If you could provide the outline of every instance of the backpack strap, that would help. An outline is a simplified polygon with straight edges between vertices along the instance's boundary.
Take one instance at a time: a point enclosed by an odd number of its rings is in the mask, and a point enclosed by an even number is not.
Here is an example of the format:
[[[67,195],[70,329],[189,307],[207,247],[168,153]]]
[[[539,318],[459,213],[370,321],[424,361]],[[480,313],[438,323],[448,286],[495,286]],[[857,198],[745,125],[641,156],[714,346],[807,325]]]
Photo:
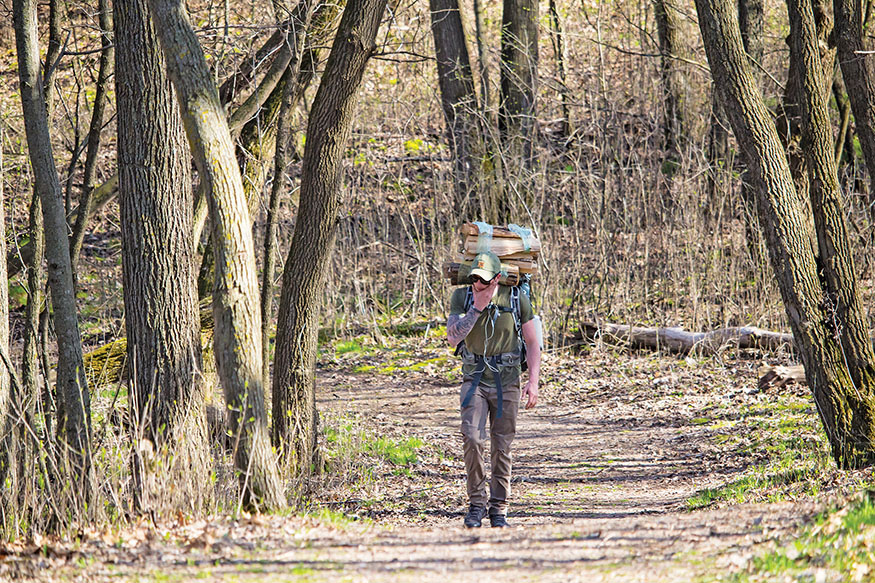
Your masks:
[[[466,294],[463,313],[467,313],[473,305],[473,291],[472,286],[468,285],[466,290]],[[464,339],[455,347],[454,356],[459,356],[462,348],[465,344]]]
[[[499,371],[500,355],[490,357],[478,356],[469,388],[461,404],[462,408],[469,406],[471,400],[480,382],[482,375],[485,371],[486,367],[490,365],[490,369],[495,371],[494,378],[496,384],[497,394],[497,409],[496,418],[502,417],[503,411],[503,388]]]

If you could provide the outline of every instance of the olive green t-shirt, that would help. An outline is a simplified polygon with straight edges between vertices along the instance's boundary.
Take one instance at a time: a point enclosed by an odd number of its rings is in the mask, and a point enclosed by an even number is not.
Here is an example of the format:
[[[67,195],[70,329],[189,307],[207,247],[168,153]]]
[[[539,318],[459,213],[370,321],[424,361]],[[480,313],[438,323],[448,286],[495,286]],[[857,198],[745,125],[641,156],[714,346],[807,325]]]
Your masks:
[[[499,286],[491,304],[480,315],[474,327],[465,338],[465,346],[469,355],[463,354],[462,372],[465,377],[470,377],[476,369],[476,363],[470,355],[480,355],[491,356],[502,354],[519,352],[519,342],[515,327],[514,314],[510,311],[500,312],[496,306],[511,308],[511,288],[507,286]],[[465,314],[465,303],[467,288],[463,286],[454,290],[450,305],[450,314],[461,316]],[[506,386],[516,381],[520,374],[520,366],[518,361],[514,366],[500,366],[502,384]],[[533,319],[533,311],[529,297],[525,293],[520,293],[520,321],[521,325]],[[495,386],[492,370],[487,367],[482,376],[481,383],[490,386]]]

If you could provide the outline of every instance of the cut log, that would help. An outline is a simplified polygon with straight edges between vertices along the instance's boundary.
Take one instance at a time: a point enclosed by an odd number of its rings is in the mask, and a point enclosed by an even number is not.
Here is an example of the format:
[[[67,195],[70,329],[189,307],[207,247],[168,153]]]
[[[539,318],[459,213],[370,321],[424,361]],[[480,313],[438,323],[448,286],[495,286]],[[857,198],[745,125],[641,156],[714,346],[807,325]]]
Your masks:
[[[450,280],[451,285],[466,285],[470,283],[469,278],[471,267],[471,263],[457,262],[449,262],[444,265],[444,276]],[[520,271],[518,267],[502,262],[502,269],[505,274],[500,278],[499,283],[501,285],[513,286],[518,284],[520,280]]]
[[[492,237],[499,238],[511,238],[520,239],[520,235],[517,233],[505,227],[493,226]],[[480,233],[478,226],[470,222],[462,225],[460,231],[463,237],[472,236],[477,237]],[[531,238],[533,240],[538,240],[533,234]]]
[[[489,249],[501,258],[512,255],[519,254],[519,257],[529,257],[540,252],[540,243],[536,238],[530,241],[530,247],[527,249],[522,239],[518,238],[493,238],[486,241]],[[481,241],[479,237],[470,235],[465,238],[464,245],[464,249],[465,253],[472,254],[478,253],[481,248]]]
[[[635,347],[649,348],[682,354],[695,351],[701,354],[713,354],[726,347],[731,346],[742,348],[762,348],[772,350],[794,345],[792,335],[767,331],[752,326],[724,328],[708,332],[691,332],[675,327],[657,328],[635,327],[625,325],[584,323],[583,331],[587,338],[599,338],[613,342],[628,344]]]

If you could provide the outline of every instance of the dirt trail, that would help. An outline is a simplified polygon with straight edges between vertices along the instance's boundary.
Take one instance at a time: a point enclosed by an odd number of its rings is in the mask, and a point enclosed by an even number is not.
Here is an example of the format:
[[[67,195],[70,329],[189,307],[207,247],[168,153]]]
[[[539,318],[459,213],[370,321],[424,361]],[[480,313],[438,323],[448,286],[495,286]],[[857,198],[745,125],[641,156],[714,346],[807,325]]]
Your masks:
[[[514,473],[509,520],[513,529],[463,529],[464,479],[458,423],[458,385],[447,381],[446,370],[353,374],[345,364],[320,369],[317,397],[327,423],[353,415],[379,435],[421,437],[430,453],[407,475],[377,475],[367,500],[346,499],[347,492],[319,502],[369,519],[339,525],[298,517],[258,517],[237,521],[226,519],[181,526],[122,545],[92,540],[68,556],[48,556],[5,572],[40,580],[118,580],[349,581],[440,583],[500,577],[515,581],[690,581],[709,574],[739,570],[761,541],[785,538],[817,509],[814,502],[734,505],[688,512],[685,501],[701,489],[728,483],[756,460],[713,437],[717,431],[730,431],[743,403],[764,402],[769,396],[754,394],[754,367],[736,369],[715,362],[703,367],[674,359],[605,356],[546,363],[541,401],[534,410],[521,412],[514,449]]]
[[[458,423],[458,388],[425,375],[394,379],[337,373],[325,378],[319,406],[328,410],[355,410],[372,416],[385,433],[395,428],[456,451],[457,456],[445,476],[446,483],[432,486],[393,517],[378,517],[378,527],[355,536],[348,546],[337,546],[327,553],[334,565],[355,580],[443,581],[468,579],[495,570],[521,581],[689,581],[692,576],[742,566],[753,544],[787,534],[815,510],[812,503],[746,504],[705,511],[686,511],[686,500],[701,489],[725,483],[744,468],[744,460],[728,458],[707,440],[707,429],[689,425],[689,416],[709,399],[691,388],[686,398],[671,387],[680,379],[672,378],[618,393],[613,385],[592,391],[586,401],[561,404],[561,383],[547,392],[534,410],[521,412],[514,449],[513,490],[509,517],[513,530],[465,529],[460,525],[465,507]]]

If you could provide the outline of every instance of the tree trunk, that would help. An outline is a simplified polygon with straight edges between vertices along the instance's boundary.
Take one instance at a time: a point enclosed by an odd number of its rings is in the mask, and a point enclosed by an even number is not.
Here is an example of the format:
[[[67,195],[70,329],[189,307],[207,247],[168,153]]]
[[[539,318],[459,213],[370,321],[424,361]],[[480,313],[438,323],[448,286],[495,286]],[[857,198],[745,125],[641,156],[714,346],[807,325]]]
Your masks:
[[[535,119],[535,104],[538,58],[538,30],[539,4],[534,0],[504,0],[503,7],[501,45],[501,89],[499,119],[499,129],[506,145],[506,164],[518,164],[530,171],[533,167]]]
[[[134,444],[144,438],[173,452],[173,461],[161,470],[184,478],[202,467],[180,467],[204,457],[208,451],[204,429],[204,400],[201,371],[200,324],[195,287],[190,160],[183,124],[145,0],[117,3],[116,10],[118,133],[119,184],[121,218],[123,283],[128,359],[132,373],[129,377]],[[140,511],[151,507],[141,460],[135,459],[136,499]],[[174,502],[184,507],[198,507],[197,488],[178,489]]]
[[[61,8],[61,0],[49,0],[49,37],[47,42],[47,46],[43,77],[43,92],[46,105],[47,117],[51,119],[54,109],[54,82],[58,61],[61,54],[62,47],[61,40],[62,31]]]
[[[5,362],[0,362],[0,429],[5,437],[0,437],[0,483],[4,483],[11,462],[15,460],[12,447],[10,431],[11,425],[11,394],[10,372]],[[5,356],[4,361],[9,358],[9,308],[8,285],[0,285],[0,350]],[[0,148],[0,226],[6,234],[5,204],[3,186],[5,178],[5,172],[2,148]],[[7,281],[6,270],[6,237],[0,237],[0,281]],[[0,145],[4,142],[4,135],[0,130]]]
[[[292,60],[286,72],[276,127],[276,141],[273,178],[268,205],[264,235],[261,298],[263,358],[263,380],[265,388],[270,385],[270,337],[274,291],[273,281],[276,268],[276,236],[280,197],[286,183],[286,168],[289,158],[292,118],[293,109],[298,97],[295,93],[299,74],[305,34],[310,22],[313,3],[309,0],[301,0],[293,15],[292,31],[296,31],[291,40],[294,45],[294,52]]]
[[[835,340],[836,328],[841,325],[818,276],[819,267],[808,239],[801,205],[795,193],[789,167],[774,125],[759,93],[742,45],[740,31],[729,0],[697,0],[696,4],[706,51],[714,80],[725,99],[726,111],[738,142],[747,160],[752,184],[757,196],[760,221],[796,344],[800,351],[810,385],[836,461],[842,467],[860,467],[875,462],[875,451],[870,445],[875,437],[875,425],[872,420],[871,367],[851,372],[842,352],[842,343]],[[864,385],[854,384],[855,377],[862,378]]]
[[[447,125],[447,132],[454,159],[455,207],[461,216],[467,217],[470,208],[477,208],[471,201],[474,191],[474,182],[479,165],[474,156],[475,142],[479,134],[477,116],[477,100],[465,33],[458,0],[429,0],[431,19],[435,48],[442,107]]]
[[[824,67],[821,62],[820,45],[812,5],[805,0],[788,0],[791,31],[791,51],[799,54],[799,62],[803,64],[800,73],[803,149],[806,155],[811,177],[810,193],[819,250],[818,265],[829,311],[834,311],[833,324],[841,340],[842,351],[854,383],[860,390],[871,394],[875,407],[875,354],[872,349],[864,310],[861,303],[852,252],[849,243],[835,161],[831,125],[826,101],[831,79],[825,75],[825,71],[832,71],[832,66]]]
[[[284,505],[282,488],[277,471],[276,458],[270,447],[261,372],[262,362],[261,326],[251,223],[239,169],[225,115],[203,53],[180,0],[150,0],[150,7],[179,103],[198,171],[207,193],[216,270],[213,304],[215,325],[214,350],[218,372],[224,391],[236,445],[235,463],[240,476],[244,504],[259,509],[273,509]]]
[[[875,219],[875,62],[867,52],[863,39],[863,30],[864,20],[862,10],[862,2],[854,0],[833,0],[835,23],[834,37],[838,52],[838,58],[852,108],[856,131],[869,174],[870,181],[869,198],[870,218]]]
[[[571,132],[570,119],[570,113],[568,101],[568,84],[567,86],[565,43],[564,35],[561,23],[556,0],[549,0],[549,10],[551,26],[551,33],[558,74],[561,85],[561,91],[560,95],[562,115],[562,119],[559,134],[561,137],[564,145]]]
[[[475,22],[475,35],[478,52],[478,62],[480,89],[480,104],[481,108],[482,122],[490,128],[495,127],[495,122],[493,110],[493,96],[491,88],[489,57],[486,47],[486,43],[484,39],[485,31],[483,2],[480,0],[473,0],[473,6]]]
[[[326,268],[334,243],[338,212],[342,199],[340,188],[342,160],[351,128],[357,93],[368,60],[375,48],[376,34],[387,0],[348,0],[309,117],[301,183],[300,203],[292,242],[284,272],[278,319],[273,394],[272,438],[274,446],[284,455],[286,464],[301,476],[309,471],[316,451],[315,366],[318,332],[318,312]]]
[[[665,152],[667,164],[663,164],[663,172],[671,176],[680,162],[680,143],[685,133],[687,124],[684,115],[685,103],[685,83],[677,57],[682,55],[682,44],[677,11],[669,0],[654,0],[654,6],[660,52],[660,64],[664,106],[663,117],[663,148]]]
[[[36,6],[34,0],[15,0],[14,5],[14,16],[18,55],[20,86],[29,154],[34,173],[35,184],[40,196],[45,227],[49,285],[53,310],[53,319],[58,345],[57,390],[58,427],[63,433],[75,478],[78,482],[74,491],[81,495],[79,501],[86,503],[90,498],[91,451],[90,446],[91,428],[90,399],[82,364],[82,351],[73,285],[64,205],[51,145],[44,98],[39,78],[39,69],[36,22]],[[85,511],[84,506],[75,511]]]
[[[71,261],[74,279],[77,277],[77,266],[91,207],[93,206],[93,184],[95,176],[103,126],[110,80],[113,72],[114,46],[112,40],[113,33],[112,8],[108,0],[99,0],[99,21],[101,29],[101,50],[93,109],[89,129],[87,150],[83,176],[82,193],[80,197],[79,210],[75,222],[71,239]]]

